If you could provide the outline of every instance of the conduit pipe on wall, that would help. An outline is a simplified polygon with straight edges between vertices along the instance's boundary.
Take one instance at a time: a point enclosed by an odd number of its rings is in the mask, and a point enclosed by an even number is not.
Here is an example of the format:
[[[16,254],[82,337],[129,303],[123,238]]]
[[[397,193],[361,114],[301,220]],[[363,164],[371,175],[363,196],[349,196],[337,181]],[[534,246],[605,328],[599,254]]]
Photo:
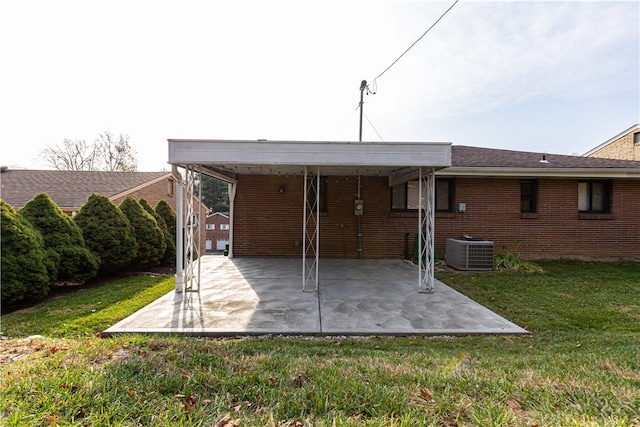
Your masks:
[[[176,188],[176,263],[175,286],[176,292],[183,292],[184,276],[184,254],[183,231],[183,206],[184,202],[183,185],[183,179],[176,165],[172,165],[172,174],[177,183]]]
[[[362,240],[361,219],[361,215],[356,215],[357,223],[357,228],[358,250],[358,255],[359,259],[363,259]],[[356,196],[357,200],[361,200],[361,177],[358,173],[357,180],[357,194]]]

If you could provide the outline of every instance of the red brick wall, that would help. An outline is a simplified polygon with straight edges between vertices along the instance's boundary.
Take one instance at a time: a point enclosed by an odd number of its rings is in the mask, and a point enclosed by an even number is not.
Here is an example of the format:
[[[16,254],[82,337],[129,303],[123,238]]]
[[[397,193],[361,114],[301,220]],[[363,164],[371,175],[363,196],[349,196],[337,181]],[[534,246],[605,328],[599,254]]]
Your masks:
[[[171,206],[174,211],[176,211],[176,196],[175,183],[173,179],[163,179],[153,184],[148,185],[138,190],[121,197],[112,200],[114,204],[119,205],[128,195],[137,200],[144,197],[154,209],[160,200],[165,200]],[[170,191],[170,180],[172,183],[172,194]]]
[[[435,227],[435,242],[437,254],[444,255],[447,238],[465,234],[493,241],[495,252],[501,252],[504,244],[512,250],[517,240],[521,241],[519,252],[526,258],[640,259],[640,180],[614,180],[612,192],[612,215],[579,216],[577,209],[577,179],[539,179],[538,214],[522,216],[520,212],[520,179],[457,178],[455,182],[455,204],[463,202],[468,205],[465,213],[436,214]],[[302,256],[303,177],[287,177],[252,175],[239,177],[235,206],[234,256]],[[408,249],[411,256],[417,232],[417,216],[413,213],[391,213],[388,180],[383,177],[363,177],[361,196],[364,201],[364,214],[362,218],[363,257],[368,258],[402,258],[405,253],[405,235],[409,232]],[[327,185],[328,197],[328,210],[320,217],[320,257],[357,258],[357,231],[353,205],[357,189],[356,177],[329,177]],[[282,184],[286,187],[285,194],[277,191]]]

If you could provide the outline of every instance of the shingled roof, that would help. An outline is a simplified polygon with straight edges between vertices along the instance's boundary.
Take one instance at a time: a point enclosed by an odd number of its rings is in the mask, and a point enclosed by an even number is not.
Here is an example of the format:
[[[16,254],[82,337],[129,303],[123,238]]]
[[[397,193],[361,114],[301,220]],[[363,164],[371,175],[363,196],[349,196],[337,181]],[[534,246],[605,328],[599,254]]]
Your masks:
[[[171,172],[118,172],[96,171],[76,171],[3,169],[0,178],[0,197],[15,208],[20,208],[35,196],[42,192],[47,193],[58,206],[64,210],[74,210],[81,207],[92,193],[102,194],[110,198],[118,197],[171,176]]]
[[[463,174],[472,175],[527,176],[567,176],[640,178],[640,162],[636,161],[598,158],[541,153],[508,150],[477,147],[452,145],[451,150],[452,167],[439,171],[439,175],[458,175]]]

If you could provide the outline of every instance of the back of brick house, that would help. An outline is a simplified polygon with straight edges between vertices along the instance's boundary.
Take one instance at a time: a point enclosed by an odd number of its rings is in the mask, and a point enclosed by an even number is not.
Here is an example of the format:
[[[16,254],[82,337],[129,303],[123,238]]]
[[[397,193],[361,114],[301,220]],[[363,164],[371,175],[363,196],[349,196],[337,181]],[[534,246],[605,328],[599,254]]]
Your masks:
[[[538,176],[481,176],[457,176],[445,169],[437,173],[435,226],[435,248],[440,257],[445,253],[446,239],[466,235],[493,241],[496,253],[513,250],[517,242],[521,242],[518,252],[528,259],[544,259],[565,258],[603,260],[623,259],[640,260],[640,175],[627,179],[548,176],[547,164]],[[256,256],[297,257],[302,254],[303,178],[298,176],[238,175],[238,190],[235,203],[234,234],[234,256]],[[416,220],[418,211],[407,209],[394,209],[393,192],[386,177],[362,177],[362,198],[365,204],[362,219],[363,258],[395,258],[412,257],[417,233]],[[353,211],[353,202],[357,189],[356,176],[329,176],[324,178],[326,207],[320,214],[320,257],[358,258],[356,220]],[[569,156],[551,156],[553,162],[593,162],[598,160]],[[534,193],[524,196],[536,199],[522,202],[525,185],[534,186]],[[624,168],[640,170],[640,162],[623,162]],[[459,211],[459,203],[465,203],[465,212]],[[601,205],[596,206],[597,198],[605,198]],[[589,204],[585,209],[584,196]],[[283,186],[287,192],[278,191]],[[596,189],[602,189],[598,196]]]

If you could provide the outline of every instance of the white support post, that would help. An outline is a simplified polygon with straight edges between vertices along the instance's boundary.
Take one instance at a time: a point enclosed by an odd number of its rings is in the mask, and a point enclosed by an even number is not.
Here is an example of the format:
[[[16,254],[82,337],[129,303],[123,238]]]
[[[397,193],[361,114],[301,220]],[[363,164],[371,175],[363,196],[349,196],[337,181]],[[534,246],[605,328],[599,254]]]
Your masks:
[[[315,173],[309,172],[307,167],[305,167],[304,180],[304,196],[303,231],[303,247],[302,260],[303,292],[317,292],[319,288],[318,284],[319,248],[319,207],[320,171],[318,167]]]
[[[435,204],[435,169],[432,168],[423,176],[423,168],[419,166],[419,186],[418,233],[418,284],[419,292],[424,293],[433,293],[435,280],[434,273],[434,211],[433,207]]]
[[[229,207],[230,207],[229,218],[229,245],[228,258],[233,258],[233,247],[234,227],[234,223],[235,209],[234,205],[237,185],[236,183],[228,183]]]
[[[186,186],[185,190],[186,198],[185,220],[186,234],[185,255],[186,259],[185,270],[185,291],[190,292],[199,292],[200,288],[200,263],[201,233],[200,229],[201,207],[201,201],[199,200],[199,206],[197,212],[194,205],[195,194],[196,170],[194,166],[186,166],[185,182]],[[198,172],[198,177],[201,181],[201,176]]]
[[[178,170],[177,166],[173,165],[172,168],[172,173],[176,181],[176,252],[176,263],[175,286],[175,291],[179,293],[183,292],[184,288],[184,264],[183,221],[184,217],[183,212],[184,201],[183,180],[182,176]]]

